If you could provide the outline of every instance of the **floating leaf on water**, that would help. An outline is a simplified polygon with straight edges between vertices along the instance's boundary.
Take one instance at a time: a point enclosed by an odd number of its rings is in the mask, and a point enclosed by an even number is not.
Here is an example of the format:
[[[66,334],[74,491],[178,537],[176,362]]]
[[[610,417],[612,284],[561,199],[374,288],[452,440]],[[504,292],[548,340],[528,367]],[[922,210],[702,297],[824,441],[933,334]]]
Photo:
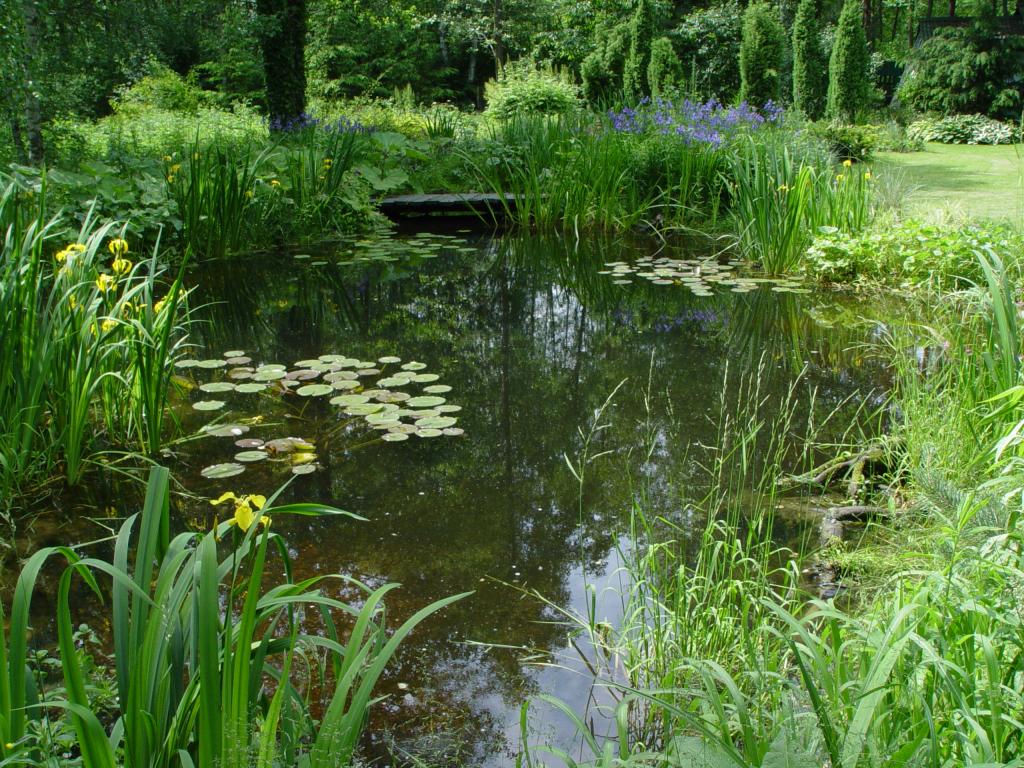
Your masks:
[[[287,370],[287,366],[281,364],[273,363],[271,364],[263,364],[258,367],[256,371],[281,371],[283,372]]]
[[[412,380],[418,383],[427,383],[436,381],[440,378],[438,374],[429,373],[417,374],[419,375],[414,376]]]
[[[195,365],[198,367],[205,369],[214,369],[224,367],[226,366],[226,361],[222,359],[207,359],[198,361]]]
[[[175,367],[181,369],[189,368],[198,366],[199,361],[194,359],[183,359],[175,362]]]
[[[324,266],[328,264],[328,262],[323,260],[319,260],[310,262],[311,267],[312,266]]]
[[[384,405],[372,403],[365,403],[363,404],[358,404],[345,407],[345,411],[348,415],[357,416],[366,416],[381,411]]]
[[[401,358],[396,356],[385,356],[379,358],[377,362],[381,364],[396,364],[401,362]]]
[[[329,363],[333,361],[318,359],[304,359],[294,363],[294,368],[310,368],[311,366],[318,365],[323,362]]]
[[[211,479],[223,479],[241,474],[245,469],[243,465],[231,462],[233,463],[221,463],[208,466],[201,470],[201,475],[206,478]]]
[[[233,358],[242,356],[246,355],[244,350],[231,350],[223,353],[223,357],[228,358]]]
[[[416,435],[423,438],[430,438],[442,436],[443,434],[442,430],[433,428],[427,428],[425,429],[417,429]]]
[[[401,432],[389,432],[381,436],[381,439],[388,442],[398,442],[408,440],[409,436],[407,433]]]
[[[396,377],[394,376],[381,379],[376,382],[379,387],[388,388],[392,387],[403,386],[409,382],[409,378],[403,377]]]
[[[651,281],[653,284],[664,285],[671,285],[675,281],[668,279],[662,279],[658,278],[660,279],[655,279]]]
[[[461,411],[462,407],[457,405],[451,404],[438,405],[435,410],[439,413],[453,413]]]
[[[332,386],[328,384],[311,384],[300,387],[296,390],[296,394],[304,397],[321,396],[328,395],[334,391]]]
[[[401,369],[408,371],[416,371],[425,369],[428,366],[424,363],[415,361],[411,361],[401,365]]]
[[[360,377],[374,376],[379,374],[382,372],[378,369],[374,368],[361,368],[356,371],[356,375]]]
[[[244,449],[259,448],[263,446],[265,441],[258,438],[244,438],[235,441],[235,446]]]
[[[246,365],[252,362],[252,358],[247,356],[239,356],[229,357],[225,360],[226,364],[230,365],[241,366]]]
[[[229,378],[237,380],[246,380],[254,377],[254,371],[249,368],[240,367],[229,370],[227,374]]]
[[[202,401],[198,401],[192,404],[192,408],[199,411],[210,411],[217,410],[225,406],[225,401],[213,400],[204,400]]]
[[[613,284],[618,285],[631,285],[633,281],[629,280],[612,280]]]
[[[443,434],[446,436],[460,436],[464,434],[464,430],[460,428],[456,427],[451,427],[443,430]]]
[[[414,425],[408,424],[401,424],[389,428],[389,432],[396,433],[400,433],[411,434],[415,433],[417,429]]]
[[[456,417],[440,416],[435,417],[427,417],[416,421],[416,428],[432,428],[443,429],[453,426],[457,421]]]
[[[348,394],[346,395],[340,395],[333,398],[329,401],[332,405],[343,406],[358,405],[368,403],[370,399],[368,396],[361,394]]]
[[[290,455],[291,462],[296,465],[305,464],[309,464],[317,460],[317,455],[312,452],[302,451],[304,452],[296,452]]]
[[[248,394],[261,392],[266,390],[267,386],[264,384],[253,382],[249,382],[237,385],[236,384],[235,391],[239,393]]]
[[[257,381],[273,381],[285,379],[286,373],[284,370],[273,369],[269,370],[261,369],[254,373],[252,378]]]
[[[262,450],[248,450],[237,453],[234,457],[235,461],[248,463],[265,460],[269,457],[269,453]]]
[[[221,437],[235,437],[240,436],[246,433],[250,430],[250,426],[235,424],[228,424],[224,425],[207,425],[201,428],[201,431],[212,436]]]
[[[296,260],[306,260],[310,259],[310,255],[308,254],[294,254],[293,257]]]
[[[315,472],[318,467],[313,462],[308,464],[300,464],[291,468],[291,473],[294,475],[306,475]]]
[[[352,371],[346,371],[342,370],[340,371],[335,371],[328,373],[324,376],[324,380],[330,382],[335,382],[345,380],[356,380],[358,377],[356,373]]]
[[[296,381],[306,381],[318,378],[320,375],[320,371],[303,368],[288,372],[285,377],[286,379]]]
[[[402,402],[410,399],[410,395],[407,393],[399,391],[390,391],[374,396],[378,401],[384,403],[389,404]]]
[[[219,393],[233,391],[236,389],[236,385],[229,382],[211,382],[209,383],[205,383],[199,386],[199,389],[204,392],[211,393]]]
[[[318,361],[326,363],[342,363],[347,360],[346,356],[342,355],[334,354],[326,354],[318,356]]]
[[[410,398],[406,403],[409,406],[415,408],[430,408],[444,404],[447,400],[443,397],[432,395],[427,395]]]
[[[344,391],[345,390],[350,390],[358,388],[360,385],[357,381],[349,380],[339,380],[331,382],[332,389]]]
[[[423,391],[429,394],[444,394],[449,392],[453,389],[451,386],[442,384],[435,384],[424,388]]]

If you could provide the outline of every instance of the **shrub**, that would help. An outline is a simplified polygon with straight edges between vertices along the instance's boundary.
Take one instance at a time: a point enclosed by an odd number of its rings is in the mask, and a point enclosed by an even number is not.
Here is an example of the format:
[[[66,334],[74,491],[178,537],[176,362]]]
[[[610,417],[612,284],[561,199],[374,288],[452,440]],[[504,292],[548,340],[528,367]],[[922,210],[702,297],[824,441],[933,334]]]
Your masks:
[[[662,37],[653,42],[651,48],[651,56],[647,75],[652,97],[656,97],[667,93],[680,85],[682,73],[679,60],[669,39]]]
[[[829,83],[827,97],[827,115],[833,119],[851,122],[867,107],[871,93],[869,74],[869,57],[866,39],[862,23],[860,5],[856,0],[846,0],[835,33],[829,65]]]
[[[1009,144],[1020,140],[1019,133],[1008,125],[981,115],[956,115],[939,119],[927,118],[916,121],[909,126],[908,134],[911,138],[926,142],[930,141],[951,144]]]
[[[489,81],[484,88],[488,113],[502,119],[508,119],[516,115],[530,114],[561,115],[573,112],[579,106],[579,90],[569,74],[555,68],[551,64],[538,65],[528,60],[519,60],[505,65],[494,80]]]
[[[941,30],[911,53],[908,63],[908,71],[899,89],[899,97],[915,110],[921,112],[933,111],[944,114],[961,113],[976,113],[1005,118],[1016,118],[1023,104],[1021,80],[1024,56],[1024,39],[1014,35],[998,35],[988,22],[981,22],[969,28]]]
[[[581,74],[584,94],[588,101],[594,103],[607,102],[621,94],[624,63],[629,51],[629,29],[627,25],[622,24],[602,29],[597,36],[595,49],[582,61]]]
[[[1024,237],[1010,227],[970,225],[956,228],[906,221],[896,226],[878,227],[861,234],[847,234],[836,231],[822,232],[814,239],[802,262],[806,271],[825,282],[847,282],[860,278],[885,280],[891,282],[895,279],[913,285],[928,283],[937,288],[950,288],[984,280],[976,253],[984,249],[991,249],[1000,253],[1017,253],[1024,247]]]
[[[784,32],[771,6],[765,3],[754,3],[747,8],[743,18],[742,39],[739,56],[741,83],[741,98],[753,105],[760,106],[779,101],[781,72],[784,53]]]
[[[146,74],[137,82],[120,90],[112,101],[111,106],[115,113],[128,117],[154,109],[195,115],[201,107],[211,105],[214,99],[213,95],[201,90],[192,78],[185,79],[164,65],[151,60],[146,66]]]
[[[723,4],[693,11],[683,18],[671,34],[675,39],[678,52],[692,90],[706,98],[715,98],[724,102],[731,101],[740,88],[739,57],[743,12],[736,0],[727,0]]]
[[[792,44],[793,52],[793,105],[813,121],[819,119],[824,111],[827,86],[827,62],[822,46],[820,33],[817,20],[817,0],[800,0],[793,28]]]
[[[868,158],[879,144],[880,138],[880,132],[877,126],[869,125],[853,125],[832,122],[814,124],[811,129],[812,133],[827,143],[831,152],[839,159],[863,160]]]
[[[648,76],[648,68],[651,56],[651,48],[654,31],[654,22],[649,0],[637,0],[637,6],[630,24],[630,46],[623,72],[623,91],[627,102],[636,102],[651,92]]]

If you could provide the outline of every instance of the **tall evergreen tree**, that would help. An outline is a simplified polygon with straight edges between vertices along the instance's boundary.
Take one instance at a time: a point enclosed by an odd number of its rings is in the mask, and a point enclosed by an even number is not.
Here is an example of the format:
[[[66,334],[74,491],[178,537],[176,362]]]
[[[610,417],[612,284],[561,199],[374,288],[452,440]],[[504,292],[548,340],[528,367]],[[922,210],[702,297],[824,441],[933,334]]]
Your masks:
[[[813,121],[819,119],[824,112],[827,84],[827,63],[822,46],[817,16],[817,0],[801,0],[797,10],[792,33],[793,67],[793,105]]]
[[[257,0],[257,10],[261,18],[263,59],[265,75],[268,112],[272,122],[283,124],[302,114],[305,107],[306,79],[305,68],[306,16],[306,0]]]
[[[827,114],[829,118],[852,123],[868,104],[871,91],[869,79],[869,58],[866,36],[863,26],[859,0],[846,0],[837,25],[829,66],[829,83],[827,97]]]
[[[626,101],[634,103],[650,93],[650,87],[647,76],[651,52],[651,45],[654,34],[654,20],[650,0],[638,0],[630,28],[630,47],[623,74],[623,90]]]
[[[741,98],[754,106],[761,107],[769,101],[778,103],[780,97],[781,77],[785,46],[784,31],[772,7],[766,3],[758,2],[749,5],[744,15],[740,52]]]
[[[682,78],[682,70],[680,61],[669,39],[665,37],[661,37],[652,42],[650,61],[648,69],[648,80],[651,96],[656,97],[664,95],[671,89],[680,85]]]

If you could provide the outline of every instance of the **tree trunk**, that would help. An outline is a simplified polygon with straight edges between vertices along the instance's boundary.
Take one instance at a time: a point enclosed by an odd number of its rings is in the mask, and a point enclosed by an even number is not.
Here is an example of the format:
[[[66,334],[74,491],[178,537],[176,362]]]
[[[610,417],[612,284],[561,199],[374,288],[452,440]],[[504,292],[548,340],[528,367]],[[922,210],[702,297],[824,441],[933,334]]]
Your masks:
[[[956,0],[949,0],[948,13],[949,17],[956,17]]]
[[[499,72],[505,61],[506,53],[502,32],[502,11],[503,9],[502,0],[493,0],[492,32],[493,44],[493,53],[495,61],[495,71]]]
[[[27,159],[20,120],[17,114],[12,114],[9,120],[13,146],[16,160],[20,163],[25,163]]]
[[[22,65],[25,88],[24,98],[25,126],[28,142],[28,157],[30,162],[40,164],[44,159],[44,147],[42,135],[42,115],[36,85],[32,78],[32,66],[36,60],[38,47],[38,22],[36,0],[27,0],[23,4],[23,17],[25,28],[25,57]]]
[[[262,44],[268,108],[271,125],[276,128],[286,128],[294,125],[304,112],[306,83],[305,67],[306,13],[306,0],[257,0],[257,11],[264,25]]]

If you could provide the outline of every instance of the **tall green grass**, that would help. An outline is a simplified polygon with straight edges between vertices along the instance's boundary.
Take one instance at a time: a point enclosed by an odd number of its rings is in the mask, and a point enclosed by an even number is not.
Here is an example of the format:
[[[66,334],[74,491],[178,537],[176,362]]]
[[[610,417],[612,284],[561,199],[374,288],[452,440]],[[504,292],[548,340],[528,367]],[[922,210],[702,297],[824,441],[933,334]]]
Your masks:
[[[0,494],[8,505],[17,495],[57,474],[72,485],[79,481],[91,456],[99,450],[112,449],[156,453],[168,434],[167,392],[174,360],[187,334],[187,307],[180,277],[167,279],[155,255],[136,263],[119,228],[87,218],[79,231],[69,234],[59,219],[47,219],[45,200],[28,199],[11,184],[0,195],[0,222],[6,223],[0,271],[0,358],[6,375],[0,381]]]
[[[691,147],[670,137],[633,135],[610,130],[599,121],[569,117],[554,118],[521,115],[495,125],[489,138],[495,153],[487,157],[463,152],[465,162],[473,170],[478,188],[503,196],[505,217],[519,225],[539,229],[578,231],[587,229],[618,230],[649,224],[662,227],[716,218],[722,195],[721,171],[725,166],[725,153],[713,147]]]
[[[885,583],[849,608],[803,594],[771,568],[743,568],[750,545],[727,546],[705,532],[694,564],[669,568],[645,556],[628,560],[633,584],[622,627],[597,637],[626,637],[651,673],[608,682],[619,694],[616,731],[603,741],[588,731],[582,737],[590,755],[580,760],[552,750],[566,765],[704,765],[764,768],[827,765],[836,768],[930,766],[1013,766],[1024,760],[1024,647],[1019,600],[1024,591],[1024,530],[1020,515],[1024,473],[1017,453],[1021,445],[1019,339],[1011,313],[1019,288],[1013,272],[992,253],[978,253],[987,281],[932,312],[940,353],[932,358],[897,343],[897,435],[905,446],[904,466],[896,472],[917,502],[909,514],[928,517],[930,551],[911,563],[930,562],[931,568],[901,568],[898,559],[891,564]],[[726,472],[747,480],[722,485],[729,505],[750,505],[743,488],[774,462],[752,466],[744,458],[753,421],[739,431],[734,451],[722,451]],[[666,643],[666,624],[700,627],[697,642]],[[700,580],[704,563],[723,554],[730,567],[712,580]],[[681,604],[665,600],[666,587],[678,582],[680,594],[689,589],[698,599]],[[646,526],[629,543],[641,553],[650,534]],[[587,729],[579,715],[560,705],[580,729]],[[779,433],[782,444],[795,440],[789,428]],[[967,474],[955,465],[965,459],[974,466]],[[657,729],[637,730],[636,717]],[[522,761],[533,766],[537,752],[531,750]]]
[[[287,544],[273,530],[273,520],[292,515],[351,515],[340,510],[304,503],[273,507],[273,498],[260,510],[262,499],[242,496],[235,504],[248,505],[249,516],[237,514],[205,534],[170,532],[168,471],[159,467],[152,469],[144,509],[126,520],[117,534],[112,562],[86,557],[64,547],[37,551],[22,568],[13,599],[9,630],[0,632],[0,759],[7,765],[57,765],[60,759],[39,752],[28,725],[31,718],[66,717],[77,734],[82,767],[213,768],[289,765],[329,768],[351,765],[379,677],[402,641],[425,618],[464,596],[459,594],[425,607],[395,629],[389,628],[382,602],[394,583],[374,589],[338,575],[296,581],[292,578]],[[103,723],[94,710],[73,636],[72,585],[77,578],[100,596],[99,579],[110,578],[110,625],[115,651],[118,716],[113,723]],[[28,623],[40,572],[53,557],[66,560],[56,595],[58,635],[65,697],[39,703],[32,675],[26,675]],[[309,703],[312,691],[289,673],[304,644],[321,652],[325,661],[319,675],[332,686],[327,709],[315,717]],[[356,606],[340,602],[323,590],[335,580],[357,587],[363,597]],[[264,586],[271,574],[277,583]]]

